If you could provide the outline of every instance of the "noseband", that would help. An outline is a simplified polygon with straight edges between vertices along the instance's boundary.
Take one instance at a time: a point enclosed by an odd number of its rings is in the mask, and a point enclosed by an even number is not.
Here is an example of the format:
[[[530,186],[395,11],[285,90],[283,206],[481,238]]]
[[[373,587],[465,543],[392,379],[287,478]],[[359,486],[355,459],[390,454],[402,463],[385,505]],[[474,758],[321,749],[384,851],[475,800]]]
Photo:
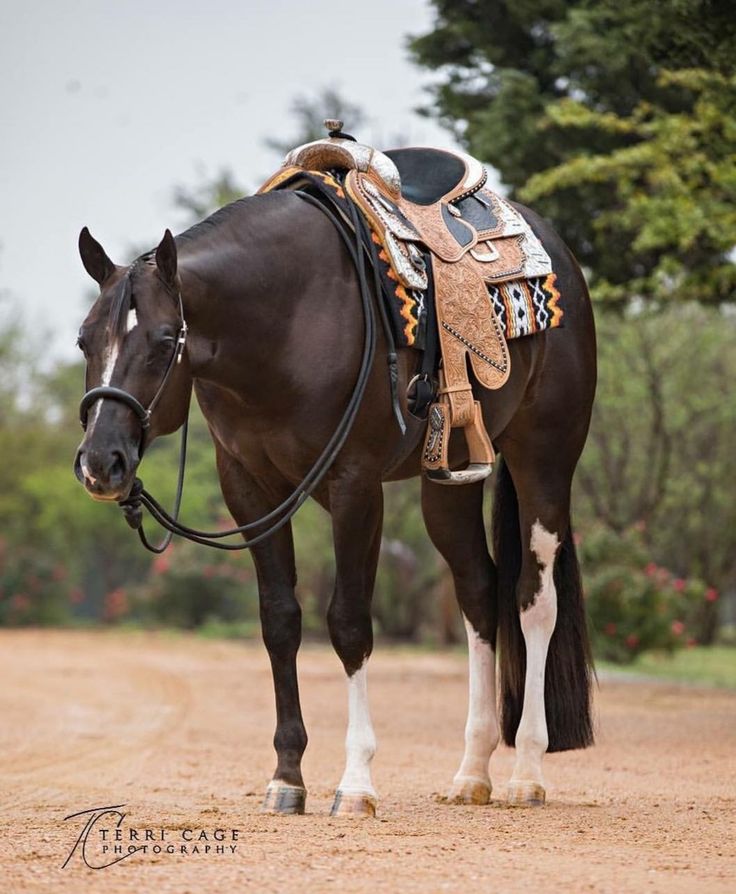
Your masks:
[[[93,388],[86,392],[81,401],[79,411],[79,416],[83,431],[87,429],[89,410],[97,400],[106,399],[112,399],[124,404],[133,411],[141,426],[141,456],[145,432],[149,428],[152,413],[159,402],[168,381],[174,369],[181,361],[186,343],[188,328],[184,317],[181,293],[177,292],[177,296],[181,323],[175,347],[157,391],[146,409],[140,401],[128,392],[120,388],[112,386],[100,386]]]

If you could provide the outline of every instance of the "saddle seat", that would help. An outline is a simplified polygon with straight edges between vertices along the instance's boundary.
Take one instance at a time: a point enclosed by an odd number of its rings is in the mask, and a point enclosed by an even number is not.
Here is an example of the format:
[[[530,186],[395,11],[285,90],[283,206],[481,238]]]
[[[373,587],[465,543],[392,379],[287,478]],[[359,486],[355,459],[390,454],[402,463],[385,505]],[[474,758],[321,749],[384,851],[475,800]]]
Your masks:
[[[389,150],[383,153],[395,166],[400,177],[402,198],[416,205],[425,206],[441,202],[456,201],[464,195],[470,195],[478,191],[485,183],[487,175],[481,163],[464,153],[427,147],[412,147]]]
[[[468,374],[468,365],[481,386],[497,390],[508,380],[511,358],[488,292],[488,284],[550,272],[549,258],[525,221],[505,200],[484,188],[488,174],[481,163],[462,152],[422,147],[403,148],[382,152],[358,142],[342,131],[342,121],[327,119],[328,138],[307,143],[288,152],[282,167],[258,191],[265,192],[293,182],[299,172],[343,172],[340,178],[345,194],[355,203],[385,251],[400,284],[417,295],[429,288],[426,254],[431,258],[434,299],[441,354],[438,396],[429,413],[422,463],[426,476],[443,484],[462,484],[483,479],[491,473],[494,454]],[[448,453],[451,428],[463,428],[469,452],[469,466],[462,470],[449,470]]]

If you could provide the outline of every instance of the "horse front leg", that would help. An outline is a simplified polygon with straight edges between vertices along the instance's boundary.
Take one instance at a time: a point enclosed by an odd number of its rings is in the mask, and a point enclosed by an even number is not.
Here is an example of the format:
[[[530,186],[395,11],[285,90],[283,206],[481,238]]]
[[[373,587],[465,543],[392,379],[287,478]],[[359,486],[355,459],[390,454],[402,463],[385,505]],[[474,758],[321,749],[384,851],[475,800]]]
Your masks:
[[[285,814],[304,814],[306,793],[301,770],[301,760],[307,744],[307,736],[302,717],[298,685],[296,659],[301,640],[301,608],[295,596],[296,575],[291,525],[288,524],[252,549],[258,580],[260,612],[263,639],[270,659],[274,684],[276,708],[276,728],[273,742],[277,757],[277,765],[272,779],[267,788],[263,808],[265,812]],[[229,509],[238,524],[245,524],[265,515],[282,501],[276,493],[269,496],[244,468],[218,447],[217,460],[223,494]]]
[[[344,667],[348,680],[348,721],[345,769],[336,792],[331,812],[332,816],[349,815],[374,816],[377,804],[377,796],[371,779],[370,764],[377,748],[370,715],[367,690],[367,661],[372,651],[373,639],[370,607],[380,546],[382,523],[383,497],[380,481],[368,487],[360,476],[348,478],[341,477],[330,482],[329,497],[336,561],[336,582],[327,617],[331,641]]]

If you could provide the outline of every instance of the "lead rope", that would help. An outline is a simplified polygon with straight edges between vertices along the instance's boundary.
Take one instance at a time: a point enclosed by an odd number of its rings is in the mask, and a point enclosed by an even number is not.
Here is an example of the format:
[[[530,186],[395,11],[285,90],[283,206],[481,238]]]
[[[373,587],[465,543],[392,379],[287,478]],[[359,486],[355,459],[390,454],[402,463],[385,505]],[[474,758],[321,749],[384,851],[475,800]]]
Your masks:
[[[360,370],[350,399],[336,430],[311,469],[292,494],[277,507],[259,520],[223,531],[209,532],[191,528],[179,522],[178,517],[183,491],[187,441],[188,421],[183,425],[180,452],[178,480],[173,512],[169,514],[143,486],[142,480],[136,478],[127,498],[119,502],[129,525],[137,530],[142,544],[147,550],[160,554],[167,548],[175,534],[191,541],[218,549],[232,551],[252,548],[286,525],[324,478],[350,433],[364,394],[375,353],[375,322],[373,305],[365,271],[363,247],[366,234],[365,225],[351,202],[349,206],[352,226],[356,243],[354,247],[341,222],[331,210],[312,196],[299,191],[298,195],[325,213],[337,229],[356,267],[365,323],[365,335]],[[168,532],[161,544],[154,546],[148,540],[144,531],[142,507],[146,508],[154,519]],[[243,534],[274,520],[279,519],[266,530],[246,542],[233,544],[216,542],[226,537]]]

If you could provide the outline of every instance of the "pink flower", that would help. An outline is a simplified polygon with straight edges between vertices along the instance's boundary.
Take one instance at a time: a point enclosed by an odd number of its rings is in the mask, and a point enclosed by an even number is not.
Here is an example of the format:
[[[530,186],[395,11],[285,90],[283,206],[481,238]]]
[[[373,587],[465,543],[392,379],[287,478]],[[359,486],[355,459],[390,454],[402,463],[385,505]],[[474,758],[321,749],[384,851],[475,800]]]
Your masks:
[[[170,569],[170,558],[164,554],[160,554],[154,559],[152,565],[152,570],[154,574],[159,575],[164,573]]]
[[[633,633],[627,636],[625,641],[627,646],[631,649],[635,648],[639,645],[640,640],[639,636]]]
[[[719,597],[718,591],[715,588],[711,587],[706,590],[705,595],[705,600],[712,603],[717,601]]]
[[[29,597],[23,593],[16,593],[11,600],[11,605],[14,610],[20,612],[26,612],[30,607],[31,603]]]
[[[687,649],[688,648],[692,648],[697,647],[698,643],[697,639],[693,637],[689,637],[686,642]]]
[[[649,562],[645,567],[645,572],[647,576],[651,577],[658,571],[658,567],[654,562]]]
[[[686,586],[686,580],[678,578],[673,581],[673,586],[676,591],[681,592],[685,590]]]
[[[128,601],[125,592],[121,587],[109,592],[105,598],[103,615],[106,620],[115,621],[128,611]]]
[[[678,620],[672,621],[671,629],[672,633],[676,636],[681,636],[685,630],[685,626],[683,622]]]
[[[617,626],[614,622],[610,622],[605,625],[604,632],[609,636],[614,636],[617,631]]]

